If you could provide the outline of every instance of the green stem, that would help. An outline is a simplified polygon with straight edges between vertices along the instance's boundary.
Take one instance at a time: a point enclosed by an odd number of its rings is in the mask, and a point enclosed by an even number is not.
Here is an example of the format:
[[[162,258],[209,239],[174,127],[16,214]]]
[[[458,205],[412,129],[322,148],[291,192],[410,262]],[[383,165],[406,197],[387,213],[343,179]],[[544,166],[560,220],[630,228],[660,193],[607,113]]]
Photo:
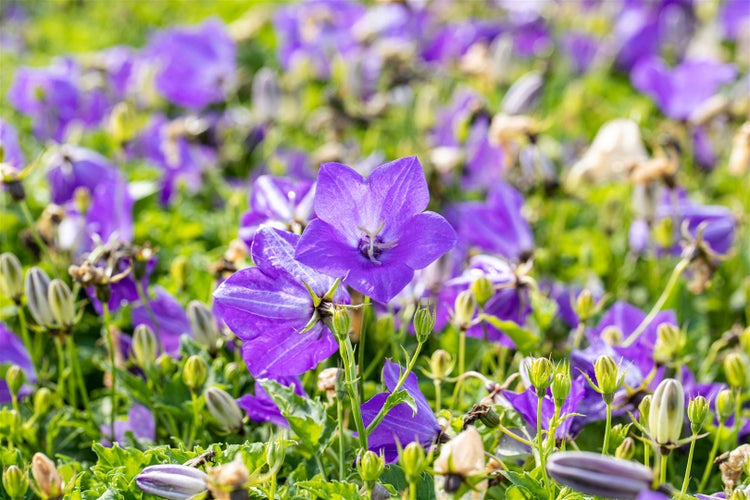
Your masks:
[[[459,346],[458,375],[461,376],[465,371],[465,362],[466,340],[466,333],[465,329],[461,328],[459,334]],[[459,382],[457,388],[458,390],[456,394],[454,394],[454,400],[453,405],[455,409],[457,401],[463,400],[463,385]]]
[[[369,296],[365,296],[363,304],[362,314],[360,328],[360,332],[358,344],[358,365],[361,373],[365,366],[365,344],[367,328],[368,314],[369,305],[371,300]],[[364,384],[358,384],[359,400],[364,402]]]
[[[696,445],[697,438],[697,434],[693,432],[692,438],[693,438],[690,445],[688,458],[687,462],[687,466],[680,493],[680,498],[684,497],[686,493],[690,478],[694,454],[694,450]]]
[[[338,418],[340,432],[339,433],[338,453],[339,476],[340,481],[345,481],[345,451],[344,434],[341,430],[344,419],[344,413],[343,404],[340,398],[337,398],[336,402],[337,410],[337,420]]]
[[[61,400],[65,400],[66,387],[67,383],[65,375],[65,358],[63,349],[62,342],[59,337],[55,337],[54,341],[58,359],[58,385],[57,383],[58,394]]]
[[[186,448],[190,449],[195,439],[195,437],[199,424],[199,417],[200,409],[198,406],[198,400],[197,396],[195,392],[191,391],[192,411],[193,414],[187,441]]]
[[[734,432],[736,435],[738,445],[741,444],[739,441],[741,426],[742,428],[742,420],[741,416],[743,400],[742,395],[742,388],[735,388],[735,407],[734,424],[735,428]]]
[[[691,262],[687,259],[682,259],[674,269],[662,293],[648,314],[633,332],[620,346],[627,347],[633,344],[646,329],[661,310],[668,299],[677,283],[679,278]]]
[[[67,351],[70,365],[72,369],[74,377],[81,395],[84,408],[89,418],[89,420],[93,422],[93,415],[90,407],[90,403],[86,386],[82,371],[80,365],[76,347],[72,337],[67,337],[66,342]]]
[[[660,466],[659,485],[662,485],[666,483],[667,464],[669,455],[660,454],[659,456]]]
[[[585,327],[585,323],[582,321],[580,321],[576,329],[574,337],[573,346],[573,350],[578,349],[580,346],[584,335]]]
[[[608,455],[610,435],[611,421],[612,413],[611,402],[605,400],[606,410],[606,418],[604,439],[603,446],[602,455]]]
[[[648,445],[644,445],[644,463],[645,467],[650,468],[650,446]]]
[[[343,364],[346,388],[349,398],[361,448],[364,452],[368,449],[367,440],[367,433],[362,419],[359,396],[359,393],[356,386],[358,382],[356,371],[356,367],[352,345],[347,332],[345,335],[337,335],[337,339],[339,344],[339,351]],[[329,324],[329,329],[334,332],[337,331]],[[344,423],[340,421],[339,423],[340,427]],[[343,428],[341,432],[343,436]]]
[[[543,474],[546,478],[546,471],[544,469],[543,449],[542,428],[542,412],[544,392],[540,396],[539,392],[541,391],[537,391],[537,423],[536,428],[537,432],[536,437],[536,447],[538,451],[538,455],[537,466],[542,466]]]
[[[441,380],[435,379],[433,381],[435,392],[435,397],[436,413],[440,413],[442,404],[441,384]]]
[[[30,335],[24,309],[19,302],[16,308],[17,309],[21,332],[23,342],[31,359],[34,371],[41,376],[37,362],[38,359],[41,354],[37,348]]]
[[[707,485],[710,475],[711,471],[718,449],[719,443],[724,426],[720,420],[712,447],[701,480],[698,491],[703,491]]]
[[[113,341],[110,328],[111,320],[109,308],[107,302],[102,302],[104,335],[106,340],[110,356],[111,382],[111,391],[110,395],[111,399],[111,410],[109,426],[111,439],[114,441],[115,435],[116,401],[116,369],[115,365],[116,361],[114,341]]]

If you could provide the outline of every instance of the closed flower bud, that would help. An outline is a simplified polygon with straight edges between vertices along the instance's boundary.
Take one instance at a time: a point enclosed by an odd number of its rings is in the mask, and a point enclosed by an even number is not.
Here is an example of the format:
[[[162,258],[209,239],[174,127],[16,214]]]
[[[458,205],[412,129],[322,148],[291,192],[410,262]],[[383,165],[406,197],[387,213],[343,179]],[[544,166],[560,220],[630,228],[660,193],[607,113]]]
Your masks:
[[[501,420],[499,415],[493,406],[489,406],[487,409],[480,414],[479,419],[485,426],[491,429],[497,428],[500,424]]]
[[[25,293],[29,310],[33,318],[38,325],[44,327],[54,327],[55,321],[50,308],[48,296],[48,291],[50,280],[47,274],[41,269],[37,267],[33,267],[26,273],[25,284]]]
[[[419,442],[414,441],[410,443],[402,450],[399,462],[403,470],[408,482],[413,483],[418,481],[426,465],[425,451]]]
[[[598,388],[606,400],[609,397],[611,402],[612,395],[622,386],[623,380],[619,367],[611,356],[605,355],[599,357],[594,364],[594,370]]]
[[[193,300],[188,304],[187,313],[195,339],[200,344],[207,347],[212,352],[216,350],[216,345],[220,338],[219,330],[212,312],[205,304],[197,300]]]
[[[537,358],[530,361],[528,368],[528,372],[529,380],[536,390],[537,394],[544,393],[551,383],[551,377],[553,370],[552,362],[546,358]]]
[[[224,367],[224,374],[225,380],[230,381],[236,381],[242,374],[248,372],[244,365],[237,362],[228,362]]]
[[[442,381],[449,377],[454,368],[455,362],[450,353],[442,349],[435,350],[430,358],[429,364],[431,372],[431,376],[436,380]]]
[[[625,425],[621,424],[617,424],[611,427],[610,438],[610,442],[613,447],[618,447],[624,440],[627,436],[629,432],[630,428],[630,424]]]
[[[639,416],[639,423],[644,426],[648,425],[652,400],[652,395],[645,395],[641,401],[638,406]]]
[[[417,338],[419,342],[424,342],[432,332],[436,321],[436,310],[428,307],[420,307],[416,312],[414,316],[413,324]]]
[[[23,370],[17,365],[11,365],[8,369],[6,373],[5,378],[10,392],[13,396],[17,396],[20,389],[26,380],[25,374]]]
[[[65,330],[69,330],[74,326],[76,321],[75,306],[72,294],[67,284],[60,279],[55,279],[50,282],[47,292],[50,310],[57,326]]]
[[[178,255],[173,260],[170,266],[170,274],[172,278],[180,289],[186,286],[189,269],[189,262],[186,256]]]
[[[21,263],[14,254],[6,252],[0,255],[0,294],[12,300],[18,305],[24,292],[23,277],[23,273]]]
[[[207,364],[203,358],[197,355],[192,355],[187,359],[183,368],[182,378],[184,383],[192,392],[196,393],[200,391],[200,390],[206,382],[208,377],[208,368]]]
[[[234,398],[226,392],[215,387],[211,387],[205,391],[205,399],[207,408],[216,421],[228,432],[236,432],[242,429],[242,422],[243,418],[242,413]]]
[[[470,289],[476,299],[477,303],[480,307],[484,307],[487,302],[494,296],[495,292],[494,284],[485,276],[480,276],[470,285]]]
[[[699,395],[690,401],[687,408],[687,412],[688,418],[691,424],[691,431],[694,433],[698,433],[703,426],[710,412],[710,406],[706,398]]]
[[[584,322],[593,316],[596,308],[594,297],[590,290],[584,289],[578,296],[576,300],[575,311],[578,316],[580,321]]]
[[[185,500],[207,491],[207,482],[208,476],[203,472],[193,467],[173,464],[165,464],[146,467],[136,478],[136,483],[143,492],[171,500]]]
[[[62,479],[58,472],[54,463],[45,455],[41,453],[36,453],[32,458],[31,472],[39,491],[45,499],[55,499],[62,498],[63,492],[63,484]]]
[[[29,480],[26,473],[16,465],[12,465],[4,470],[2,477],[2,483],[6,493],[9,495],[10,499],[23,499],[29,486]]]
[[[461,329],[467,329],[470,325],[477,308],[477,303],[473,293],[469,290],[465,290],[458,295],[455,301],[454,306],[453,324]]]
[[[378,480],[385,467],[385,463],[383,457],[373,452],[368,450],[361,458],[358,465],[360,476],[365,483],[373,483]]]
[[[750,326],[748,326],[740,333],[739,338],[739,344],[746,356],[750,357]],[[750,299],[750,283],[748,287],[748,295]]]
[[[597,453],[571,451],[554,453],[549,458],[547,462],[547,472],[555,481],[576,491],[593,496],[629,500],[636,499],[639,494],[650,489],[653,477],[650,469],[638,463],[609,456],[604,456]]]
[[[734,411],[735,399],[733,391],[729,389],[724,389],[718,393],[716,400],[716,409],[720,421],[725,422],[728,417],[732,415]]]
[[[48,388],[42,387],[35,391],[33,400],[34,410],[34,415],[39,416],[46,414],[53,404],[55,396]]]
[[[248,499],[247,492],[247,485],[250,481],[250,475],[248,470],[241,458],[239,453],[232,462],[209,470],[208,479],[208,489],[212,496],[216,500],[236,500],[240,498]]]
[[[681,351],[685,344],[685,337],[684,332],[680,330],[677,326],[667,323],[661,323],[657,330],[657,340],[654,349],[654,360],[660,363],[666,363],[674,359],[677,354]]]
[[[629,437],[626,437],[615,450],[615,457],[626,460],[630,460],[634,456],[635,450],[635,443],[633,439]]]
[[[555,406],[560,409],[569,395],[571,390],[571,378],[567,370],[564,372],[558,372],[554,374],[550,386]]]
[[[675,379],[668,378],[661,382],[654,393],[649,416],[649,431],[655,443],[661,447],[673,444],[679,441],[682,431],[684,416],[684,391],[681,383]]]
[[[140,324],[135,328],[132,343],[132,350],[134,358],[140,367],[144,367],[151,364],[156,360],[158,347],[156,336],[152,328],[145,324]]]
[[[747,373],[746,362],[742,359],[742,355],[737,352],[731,352],[724,358],[724,369],[727,380],[731,387],[743,389],[747,384]]]
[[[272,441],[267,444],[266,451],[266,461],[268,465],[271,469],[278,470],[283,464],[285,459],[286,453],[286,447],[281,442],[277,441]]]
[[[349,334],[351,326],[351,318],[347,310],[343,308],[336,308],[333,314],[332,320],[333,332],[336,337],[340,339],[346,338]]]

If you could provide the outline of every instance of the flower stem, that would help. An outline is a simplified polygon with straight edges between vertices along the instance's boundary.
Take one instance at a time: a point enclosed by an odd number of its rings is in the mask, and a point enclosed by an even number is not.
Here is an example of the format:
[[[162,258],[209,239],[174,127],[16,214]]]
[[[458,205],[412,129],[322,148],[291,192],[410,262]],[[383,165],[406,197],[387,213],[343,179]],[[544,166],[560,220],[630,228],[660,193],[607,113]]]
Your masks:
[[[659,468],[660,466],[659,484],[661,485],[666,483],[667,463],[669,455],[659,454]]]
[[[633,332],[620,346],[627,347],[633,344],[651,323],[655,317],[661,310],[668,299],[677,283],[679,278],[691,262],[687,259],[682,259],[676,266],[673,271],[664,290],[648,314]]]
[[[109,303],[102,301],[104,335],[109,350],[111,377],[111,409],[109,427],[110,425],[110,435],[113,442],[115,438],[116,397],[116,386],[115,347],[111,332],[111,319],[108,304]]]
[[[80,391],[84,408],[90,420],[93,421],[93,415],[91,411],[88,394],[80,365],[76,347],[72,337],[67,337],[66,342],[67,352],[70,365],[72,369],[75,380],[74,382],[78,384],[78,390]]]
[[[358,380],[356,370],[356,365],[352,345],[347,333],[346,335],[336,335],[339,345],[339,351],[342,359],[345,379],[344,386],[345,384],[350,401],[360,444],[363,451],[368,450],[367,437],[367,433],[362,419],[359,396],[357,388]],[[330,330],[335,332],[335,329],[329,326]],[[340,420],[339,424],[341,427],[342,423]]]
[[[339,478],[340,482],[345,480],[345,458],[344,435],[340,429],[339,436],[338,451]],[[341,424],[344,419],[344,413],[343,404],[340,398],[337,398],[336,402],[337,410],[337,419],[340,425],[341,430]]]
[[[466,340],[466,330],[461,327],[459,335],[459,355],[458,366],[459,376],[465,372],[465,362]],[[459,384],[457,397],[460,402],[463,398],[463,385]],[[454,399],[454,407],[455,405],[455,397]]]
[[[724,427],[723,422],[720,421],[717,430],[716,434],[701,480],[698,491],[703,491],[707,485],[710,475],[710,474],[718,449],[720,437]]]
[[[605,400],[606,410],[606,416],[605,431],[603,444],[602,455],[608,455],[610,435],[611,422],[612,412],[611,402]]]
[[[17,306],[18,315],[21,331],[22,339],[31,359],[32,365],[36,373],[41,375],[39,369],[37,362],[41,353],[36,348],[36,343],[33,342],[29,332],[28,326],[24,310],[20,303]]]
[[[358,365],[361,373],[364,369],[365,365],[365,345],[367,328],[368,312],[370,301],[370,296],[365,296],[364,298],[359,337],[358,344]],[[359,400],[364,401],[364,388],[363,384],[358,384]]]
[[[67,382],[65,374],[65,358],[61,339],[59,337],[55,337],[54,341],[58,360],[58,385],[57,383],[58,394],[61,400],[65,400],[67,389]],[[69,394],[69,401],[73,401]]]
[[[441,384],[441,380],[435,379],[433,381],[435,393],[435,398],[436,412],[440,412],[441,410],[442,397]]]
[[[680,498],[684,497],[686,493],[690,478],[694,454],[694,450],[696,445],[697,438],[695,433],[693,433],[693,438],[690,445],[688,458],[687,462],[687,466],[680,493]]]

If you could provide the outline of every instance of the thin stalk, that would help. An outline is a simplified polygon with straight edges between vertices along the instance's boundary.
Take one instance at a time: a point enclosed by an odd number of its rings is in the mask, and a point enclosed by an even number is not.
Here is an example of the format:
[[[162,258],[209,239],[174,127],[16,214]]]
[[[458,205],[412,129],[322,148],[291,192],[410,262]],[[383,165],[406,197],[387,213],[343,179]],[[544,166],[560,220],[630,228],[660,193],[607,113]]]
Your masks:
[[[659,480],[661,485],[666,483],[667,468],[667,464],[669,455],[659,454],[660,470]]]
[[[651,323],[655,317],[661,310],[668,299],[677,283],[679,278],[691,262],[687,259],[682,259],[675,267],[662,293],[648,314],[628,338],[622,343],[622,347],[627,347],[633,344]]]
[[[116,359],[114,341],[113,341],[110,327],[111,323],[110,311],[107,302],[102,302],[104,335],[108,346],[111,368],[111,410],[109,426],[112,440],[114,440],[115,432],[116,404],[116,366],[115,368]]]
[[[84,408],[90,420],[93,421],[93,415],[90,406],[88,394],[80,365],[76,347],[72,337],[68,337],[66,340],[69,362],[72,368],[74,378],[80,392]]]
[[[720,421],[717,429],[716,436],[713,443],[701,480],[698,491],[704,491],[709,479],[712,467],[718,450],[719,442],[724,426],[723,422]]]
[[[436,413],[440,412],[442,404],[442,399],[441,380],[435,379],[433,381],[435,394]]]
[[[686,493],[690,478],[695,448],[697,439],[697,434],[693,432],[692,438],[693,438],[690,445],[687,466],[680,493],[680,498],[684,497]]]
[[[465,372],[465,362],[466,340],[466,330],[461,327],[459,335],[459,355],[458,366],[459,376]],[[459,382],[456,388],[457,390],[456,394],[454,394],[454,400],[453,402],[454,410],[456,405],[457,401],[463,400],[463,385]]]
[[[742,396],[742,392],[741,388],[735,388],[735,398],[734,425],[735,429],[734,432],[736,435],[738,445],[741,444],[739,441],[741,426],[742,428],[742,420],[741,416],[743,400]]]
[[[339,425],[339,444],[338,449],[339,481],[345,481],[345,456],[344,435],[341,429],[343,428],[344,414],[343,404],[340,398],[337,398],[336,402],[337,410],[337,418]]]
[[[356,371],[356,367],[352,345],[348,335],[337,335],[337,339],[339,344],[339,351],[343,364],[345,379],[344,386],[345,384],[349,398],[361,448],[364,452],[368,449],[367,440],[367,433],[362,419],[359,396],[356,386],[358,382]],[[334,332],[336,331],[331,324],[328,328]],[[343,422],[339,422],[340,427]]]
[[[58,385],[57,383],[58,395],[60,396],[61,400],[65,400],[65,397],[67,381],[65,375],[65,358],[62,343],[62,341],[56,336],[54,341],[57,354],[58,362]],[[72,398],[68,398],[70,402]]]
[[[197,431],[199,424],[199,414],[200,410],[198,406],[198,399],[196,393],[191,390],[192,412],[193,414],[187,441],[186,448],[190,449],[195,439],[195,435]]]
[[[21,332],[23,342],[29,354],[35,372],[41,376],[41,373],[37,361],[41,355],[41,353],[37,347],[40,342],[34,342],[30,335],[24,309],[19,303],[16,308],[17,309]],[[40,336],[36,336],[38,340]]]
[[[367,318],[367,313],[371,300],[369,296],[365,296],[363,304],[362,315],[360,327],[360,331],[358,345],[358,364],[360,372],[361,374],[364,369],[365,365],[365,346],[367,327],[366,328]],[[364,384],[358,384],[359,400],[364,402]]]
[[[608,455],[610,435],[611,421],[612,413],[611,402],[605,400],[606,410],[606,414],[605,433],[604,437],[602,455]]]

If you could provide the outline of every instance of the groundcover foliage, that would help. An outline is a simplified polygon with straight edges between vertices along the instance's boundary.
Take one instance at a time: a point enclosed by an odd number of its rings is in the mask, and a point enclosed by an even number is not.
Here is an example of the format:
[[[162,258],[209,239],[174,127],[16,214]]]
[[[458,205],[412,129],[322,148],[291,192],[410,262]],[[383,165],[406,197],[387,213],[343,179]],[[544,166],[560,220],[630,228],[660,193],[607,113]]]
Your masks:
[[[2,498],[217,498],[436,498],[585,499],[746,498],[750,493],[750,237],[747,224],[750,207],[750,7],[745,0],[693,1],[312,1],[286,4],[233,2],[113,2],[108,1],[4,2],[0,6],[0,175],[0,453]]]

